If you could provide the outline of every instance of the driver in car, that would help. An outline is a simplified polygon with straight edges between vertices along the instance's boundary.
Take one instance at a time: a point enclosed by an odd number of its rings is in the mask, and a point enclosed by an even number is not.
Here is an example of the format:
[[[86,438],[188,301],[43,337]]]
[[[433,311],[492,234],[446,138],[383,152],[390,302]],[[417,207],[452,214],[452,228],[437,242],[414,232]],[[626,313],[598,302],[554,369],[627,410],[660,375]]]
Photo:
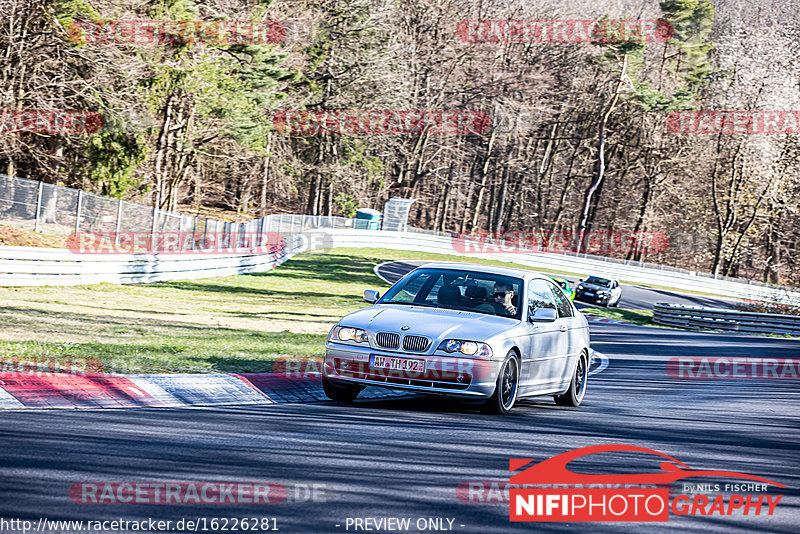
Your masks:
[[[507,282],[497,281],[494,285],[494,290],[493,295],[490,301],[480,305],[475,309],[478,311],[491,311],[498,315],[516,316],[517,312],[517,308],[513,304],[514,293],[511,286]]]

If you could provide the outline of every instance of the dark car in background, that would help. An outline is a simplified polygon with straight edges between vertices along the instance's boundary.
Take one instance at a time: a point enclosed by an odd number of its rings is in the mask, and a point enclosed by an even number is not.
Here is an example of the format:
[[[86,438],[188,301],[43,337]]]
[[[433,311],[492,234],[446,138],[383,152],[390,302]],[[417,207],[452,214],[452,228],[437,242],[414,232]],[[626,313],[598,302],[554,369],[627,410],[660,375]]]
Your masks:
[[[618,305],[622,295],[621,285],[617,279],[595,276],[591,276],[579,283],[576,288],[574,300],[593,303],[608,307],[614,307]]]

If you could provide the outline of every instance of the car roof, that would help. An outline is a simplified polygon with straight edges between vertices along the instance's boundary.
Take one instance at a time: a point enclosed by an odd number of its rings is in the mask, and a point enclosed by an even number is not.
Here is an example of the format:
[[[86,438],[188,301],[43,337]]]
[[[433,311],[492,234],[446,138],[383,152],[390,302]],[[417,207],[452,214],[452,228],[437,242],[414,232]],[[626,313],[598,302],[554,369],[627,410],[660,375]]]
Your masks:
[[[432,262],[421,265],[417,268],[455,269],[465,271],[478,272],[523,278],[534,278],[538,277],[545,278],[550,278],[546,275],[532,270],[489,265],[455,262]]]
[[[612,281],[618,281],[618,279],[614,277],[610,276],[593,274],[592,275],[588,275],[587,278],[592,277],[600,278],[605,279]]]

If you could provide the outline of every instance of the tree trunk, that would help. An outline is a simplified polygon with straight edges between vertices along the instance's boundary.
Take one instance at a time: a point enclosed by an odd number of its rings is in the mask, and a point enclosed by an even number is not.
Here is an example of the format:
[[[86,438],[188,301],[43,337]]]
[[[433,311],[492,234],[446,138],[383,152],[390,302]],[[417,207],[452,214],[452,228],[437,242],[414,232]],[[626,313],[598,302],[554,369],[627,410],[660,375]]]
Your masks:
[[[594,195],[604,178],[606,165],[605,158],[605,153],[606,131],[608,121],[611,114],[617,106],[619,100],[621,87],[625,77],[628,64],[628,56],[626,53],[623,57],[621,69],[611,101],[602,117],[599,125],[597,174],[587,190],[584,197],[577,234],[578,240],[578,247],[577,252],[581,252],[582,242],[582,236],[587,227],[590,209]]]
[[[264,217],[267,215],[267,192],[270,168],[271,150],[272,136],[274,132],[270,131],[267,136],[266,155],[264,159],[262,178],[260,204],[261,216]]]
[[[165,103],[161,128],[158,139],[155,160],[155,191],[154,206],[160,207],[162,200],[162,192],[164,176],[163,177],[168,139],[168,132],[171,127],[173,99],[173,94],[170,94]]]

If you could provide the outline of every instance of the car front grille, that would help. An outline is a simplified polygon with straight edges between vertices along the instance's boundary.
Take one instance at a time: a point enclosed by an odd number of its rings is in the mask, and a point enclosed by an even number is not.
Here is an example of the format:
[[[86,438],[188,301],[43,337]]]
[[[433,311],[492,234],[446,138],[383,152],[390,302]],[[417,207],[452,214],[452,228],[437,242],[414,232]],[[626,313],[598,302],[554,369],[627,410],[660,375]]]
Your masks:
[[[400,335],[395,333],[390,333],[382,332],[377,334],[375,339],[378,346],[389,349],[398,349],[400,342]]]
[[[422,336],[408,335],[403,338],[403,349],[409,351],[419,352],[423,352],[427,350],[430,344],[430,340],[427,338]]]
[[[335,358],[334,367],[341,376],[381,383],[387,386],[395,385],[402,386],[414,386],[424,388],[433,388],[453,390],[465,390],[469,388],[473,378],[470,373],[457,373],[449,371],[427,371],[423,376],[411,375],[402,371],[376,370],[368,368],[368,362],[345,362]]]

